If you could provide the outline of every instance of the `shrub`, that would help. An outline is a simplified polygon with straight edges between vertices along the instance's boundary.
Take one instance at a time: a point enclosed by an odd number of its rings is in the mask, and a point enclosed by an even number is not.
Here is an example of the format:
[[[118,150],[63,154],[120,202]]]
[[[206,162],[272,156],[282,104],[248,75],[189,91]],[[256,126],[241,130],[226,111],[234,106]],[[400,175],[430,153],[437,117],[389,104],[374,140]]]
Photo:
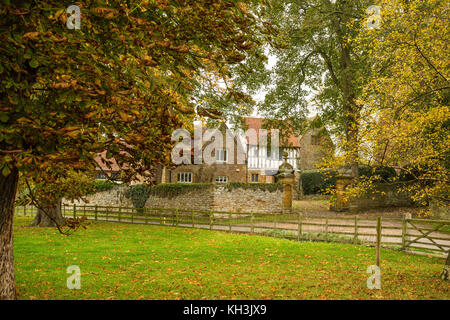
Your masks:
[[[149,194],[150,190],[148,186],[144,184],[139,184],[137,185],[133,185],[129,187],[129,192],[128,190],[129,197],[134,207],[140,209],[144,208],[146,202],[149,196]]]
[[[301,173],[301,177],[300,177],[304,195],[318,194],[322,194],[326,193],[326,189],[335,188],[336,182],[336,172],[329,170],[306,170]]]

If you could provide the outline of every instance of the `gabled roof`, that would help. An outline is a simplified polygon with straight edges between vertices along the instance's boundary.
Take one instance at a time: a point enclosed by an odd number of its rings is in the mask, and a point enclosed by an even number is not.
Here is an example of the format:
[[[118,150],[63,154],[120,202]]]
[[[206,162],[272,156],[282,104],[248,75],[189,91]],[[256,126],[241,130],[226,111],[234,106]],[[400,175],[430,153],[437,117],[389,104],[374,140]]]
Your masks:
[[[259,145],[259,136],[260,132],[259,131],[260,129],[264,129],[263,126],[265,120],[268,120],[264,118],[248,117],[244,117],[244,123],[248,130],[249,129],[253,129],[256,131],[257,137],[257,142]],[[290,133],[288,138],[287,141],[288,141],[288,145],[295,147],[300,147],[299,139],[295,134],[291,133]],[[268,140],[270,140],[270,130],[268,130]],[[247,136],[247,138],[246,137],[248,143],[249,140]],[[281,143],[281,136],[280,138],[280,145]]]

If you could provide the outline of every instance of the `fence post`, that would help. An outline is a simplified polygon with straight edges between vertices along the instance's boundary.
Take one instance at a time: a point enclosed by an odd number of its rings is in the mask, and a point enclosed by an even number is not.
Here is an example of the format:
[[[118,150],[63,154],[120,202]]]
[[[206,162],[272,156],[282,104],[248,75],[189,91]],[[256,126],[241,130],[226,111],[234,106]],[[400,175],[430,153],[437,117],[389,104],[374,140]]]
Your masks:
[[[254,232],[254,215],[252,211],[251,216],[251,234],[255,233]]]
[[[177,208],[175,213],[176,217],[176,222],[175,220],[176,224],[176,227],[178,227],[179,221],[178,214],[178,210]]]
[[[328,242],[328,216],[326,219],[325,234],[326,241]]]
[[[229,231],[233,230],[232,229],[232,222],[231,224],[232,215],[233,214],[229,213]]]
[[[381,240],[382,234],[381,236],[382,230],[382,220],[381,216],[378,216],[377,219],[377,235],[376,260],[376,264],[379,268],[380,266],[380,254]]]
[[[209,215],[209,229],[212,230],[212,214],[213,216],[212,210],[210,210]]]
[[[95,218],[96,222],[98,219],[98,207],[99,206],[95,205]]]
[[[143,211],[144,217],[144,223],[147,224],[148,224],[148,216],[149,208],[144,207],[144,213]]]
[[[194,228],[194,210],[192,210],[191,213],[192,224],[192,228]]]
[[[411,215],[408,213],[407,213],[403,215],[402,220],[402,250],[406,251],[407,247],[406,245],[407,231],[407,227],[408,219],[411,219]]]
[[[274,217],[274,227],[273,225],[274,229],[274,231],[277,227],[277,215],[275,212]]]
[[[121,222],[121,212],[122,208],[123,207],[119,206],[118,217],[118,221]]]
[[[84,216],[86,216],[86,204],[84,204],[83,213]]]
[[[73,209],[73,218],[76,218],[76,205],[74,202]]]
[[[26,216],[26,205],[24,205],[24,216]]]
[[[355,215],[354,233],[354,237],[353,242],[356,244],[358,240],[358,215]]]
[[[131,222],[133,225],[134,221],[134,208],[132,209],[131,218]]]
[[[297,236],[297,240],[300,241],[302,232],[302,215],[300,211],[298,213],[298,225]]]

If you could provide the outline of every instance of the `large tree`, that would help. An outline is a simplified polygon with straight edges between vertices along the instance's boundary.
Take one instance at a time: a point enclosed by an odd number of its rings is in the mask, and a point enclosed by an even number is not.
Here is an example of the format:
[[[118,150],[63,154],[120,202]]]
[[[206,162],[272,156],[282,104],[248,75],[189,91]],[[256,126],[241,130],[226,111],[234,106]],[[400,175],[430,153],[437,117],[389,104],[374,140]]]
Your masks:
[[[450,203],[450,89],[449,58],[450,54],[448,20],[450,9],[448,1],[438,0],[379,0],[376,4],[381,8],[382,22],[378,30],[365,30],[358,36],[357,43],[361,50],[371,50],[370,62],[379,72],[373,73],[363,91],[360,102],[364,105],[361,138],[365,143],[367,153],[375,165],[385,165],[397,168],[409,183],[403,188],[411,193],[414,200],[424,205],[432,203],[437,206],[448,207]],[[450,252],[447,261],[446,274],[448,279]]]
[[[361,0],[278,0],[265,14],[277,29],[276,38],[277,48],[268,47],[268,51],[275,59],[272,71],[262,69],[258,61],[249,60],[249,65],[259,71],[259,76],[249,77],[243,73],[241,78],[253,91],[263,90],[267,92],[259,110],[268,117],[284,119],[276,124],[284,130],[301,132],[309,123],[306,119],[312,108],[316,107],[321,115],[321,120],[325,122],[339,139],[339,144],[345,155],[344,163],[352,166],[353,176],[358,177],[359,140],[358,135],[361,106],[357,100],[361,92],[361,87],[372,70],[367,62],[367,52],[355,49],[354,41],[368,16],[366,11],[372,2]]]
[[[127,165],[126,181],[139,175],[148,176],[156,165],[169,162],[172,130],[190,121],[195,110],[194,104],[209,87],[210,79],[224,83],[230,81],[228,66],[237,64],[258,51],[256,39],[261,23],[244,2],[229,0],[198,0],[108,1],[96,0],[75,2],[81,8],[81,29],[68,29],[66,9],[73,1],[2,1],[0,8],[0,37],[2,41],[0,75],[0,299],[12,299],[16,298],[13,261],[13,243],[12,239],[13,209],[19,175],[35,183],[55,183],[67,175],[68,169],[89,170],[95,166],[94,157],[106,149],[108,158],[113,157],[120,166]],[[245,95],[230,86],[215,94],[228,98],[231,106],[248,102]],[[208,114],[208,107],[221,107],[211,103],[203,108]]]
[[[448,206],[450,201],[449,196],[450,142],[449,138],[450,130],[449,104],[450,100],[450,81],[448,57],[450,52],[448,40],[449,36],[448,25],[449,6],[446,1],[437,0],[387,1],[378,1],[382,16],[382,22],[379,30],[366,30],[358,36],[358,48],[371,51],[370,60],[374,68],[381,71],[372,75],[364,88],[360,101],[364,106],[361,139],[365,141],[366,153],[375,165],[386,165],[397,168],[412,182],[416,182],[412,187],[415,201],[427,203],[432,197]]]

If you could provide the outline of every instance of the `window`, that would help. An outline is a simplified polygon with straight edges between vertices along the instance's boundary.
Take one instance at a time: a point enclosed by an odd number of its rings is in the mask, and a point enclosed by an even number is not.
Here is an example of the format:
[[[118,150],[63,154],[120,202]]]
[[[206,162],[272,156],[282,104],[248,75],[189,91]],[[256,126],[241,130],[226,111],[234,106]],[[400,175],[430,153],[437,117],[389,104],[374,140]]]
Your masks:
[[[192,183],[192,173],[188,172],[181,172],[183,173],[178,173],[177,178],[177,182],[180,183]]]
[[[216,183],[228,183],[228,176],[217,176],[216,179]]]
[[[216,162],[226,162],[227,160],[227,150],[225,149],[217,149],[216,152]]]
[[[102,171],[98,171],[96,174],[96,179],[99,180],[106,180],[107,178],[106,174]]]
[[[283,149],[280,147],[278,147],[278,150],[275,148],[274,147],[272,151],[272,147],[267,147],[267,157],[268,159],[277,160],[282,160],[283,156]]]
[[[120,173],[118,172],[113,172],[111,175],[110,179],[113,181],[117,181],[120,180]]]
[[[317,135],[312,135],[311,138],[311,145],[319,145],[320,143],[320,137],[316,136]]]
[[[258,182],[258,178],[259,174],[252,174],[251,177],[251,182]]]

